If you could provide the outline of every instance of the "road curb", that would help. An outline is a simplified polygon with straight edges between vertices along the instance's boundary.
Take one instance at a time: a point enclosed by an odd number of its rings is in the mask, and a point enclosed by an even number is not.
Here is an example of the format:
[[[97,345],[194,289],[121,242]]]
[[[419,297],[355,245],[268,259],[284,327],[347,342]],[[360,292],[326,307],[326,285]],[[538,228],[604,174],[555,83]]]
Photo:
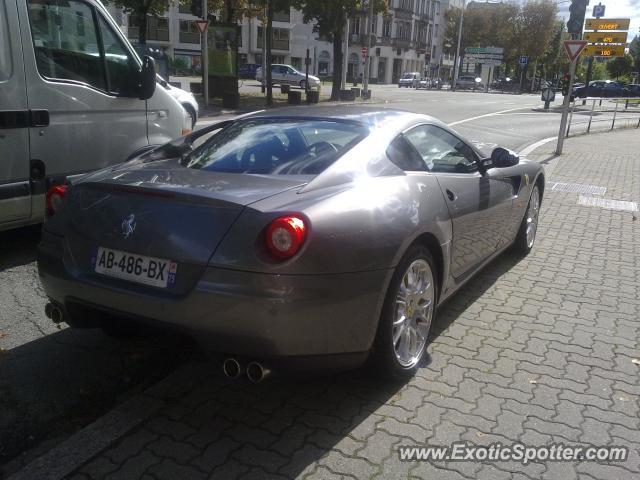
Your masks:
[[[207,372],[206,368],[194,368],[194,363],[184,365],[164,379],[126,401],[33,461],[7,479],[10,480],[60,480],[68,475],[159,411],[166,404],[167,400],[183,394],[198,384],[200,378]],[[202,373],[194,376],[194,372]]]

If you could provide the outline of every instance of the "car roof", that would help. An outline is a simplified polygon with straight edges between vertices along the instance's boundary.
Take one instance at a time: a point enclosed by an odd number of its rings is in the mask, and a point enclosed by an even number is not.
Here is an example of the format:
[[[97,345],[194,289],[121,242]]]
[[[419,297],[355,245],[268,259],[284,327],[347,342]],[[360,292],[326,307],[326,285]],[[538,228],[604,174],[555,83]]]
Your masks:
[[[397,109],[375,107],[371,106],[358,106],[341,105],[337,106],[317,106],[285,107],[274,110],[265,110],[256,112],[248,115],[244,118],[271,118],[275,119],[280,118],[314,119],[335,120],[348,120],[361,123],[371,127],[383,122],[390,120],[407,121],[419,117],[424,121],[432,121],[436,123],[440,123],[439,121],[431,117]]]

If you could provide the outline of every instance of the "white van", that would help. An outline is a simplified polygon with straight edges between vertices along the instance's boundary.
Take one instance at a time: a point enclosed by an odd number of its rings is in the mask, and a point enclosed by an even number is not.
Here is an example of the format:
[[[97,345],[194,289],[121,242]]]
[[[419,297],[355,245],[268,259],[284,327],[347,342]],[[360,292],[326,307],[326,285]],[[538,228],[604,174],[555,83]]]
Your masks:
[[[46,190],[52,185],[65,182],[68,177],[124,161],[154,146],[163,144],[187,132],[191,127],[191,118],[165,88],[156,88],[156,77],[153,60],[146,56],[142,61],[101,3],[96,0],[0,0],[0,230],[41,222],[44,215]]]

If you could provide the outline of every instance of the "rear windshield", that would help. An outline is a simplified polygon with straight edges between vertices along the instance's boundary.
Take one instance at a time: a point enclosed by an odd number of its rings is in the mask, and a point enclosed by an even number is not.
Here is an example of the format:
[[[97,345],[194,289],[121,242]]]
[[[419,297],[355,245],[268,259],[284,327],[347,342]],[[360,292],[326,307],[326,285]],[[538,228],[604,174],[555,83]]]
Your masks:
[[[414,74],[412,73],[405,73],[402,78],[405,79],[412,79],[414,76]]]
[[[323,171],[368,134],[367,128],[357,123],[319,120],[267,119],[254,119],[237,122],[222,130],[187,156],[184,161],[185,167],[220,172],[254,174],[293,175],[317,175]]]

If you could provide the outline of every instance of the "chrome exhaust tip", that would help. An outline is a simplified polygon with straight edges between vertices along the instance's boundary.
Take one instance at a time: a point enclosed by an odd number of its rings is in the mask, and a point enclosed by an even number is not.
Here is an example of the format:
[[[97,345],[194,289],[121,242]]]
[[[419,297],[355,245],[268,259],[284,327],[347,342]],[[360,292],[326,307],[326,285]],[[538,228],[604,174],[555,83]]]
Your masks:
[[[52,303],[51,304],[50,302],[45,305],[45,314],[47,318],[51,319],[52,317],[52,311],[54,307]]]
[[[226,377],[232,379],[237,379],[242,375],[243,371],[241,364],[236,359],[232,358],[226,358],[223,363],[223,372]]]
[[[271,374],[271,370],[258,362],[252,361],[247,365],[247,369],[246,373],[249,380],[254,383],[260,383]]]
[[[61,309],[54,304],[48,303],[45,307],[45,313],[47,317],[51,319],[54,323],[58,324],[64,321],[64,315]]]

